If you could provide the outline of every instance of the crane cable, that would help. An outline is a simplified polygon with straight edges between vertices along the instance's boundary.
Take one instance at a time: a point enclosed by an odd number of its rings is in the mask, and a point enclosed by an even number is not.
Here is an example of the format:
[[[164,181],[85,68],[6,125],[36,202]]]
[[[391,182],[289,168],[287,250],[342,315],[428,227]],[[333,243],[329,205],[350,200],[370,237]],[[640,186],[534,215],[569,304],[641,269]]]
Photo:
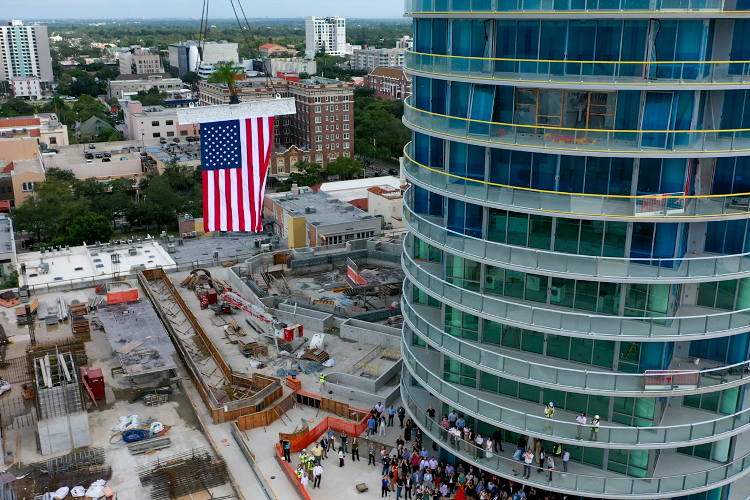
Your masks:
[[[230,1],[241,32],[250,53],[250,57],[254,59],[253,54],[253,49],[248,40],[234,4],[234,0],[230,0]],[[274,94],[278,94],[275,87],[272,79],[272,75],[264,68],[262,69],[265,74],[267,83],[271,88]],[[241,0],[236,0],[242,13],[245,23],[247,31],[252,35],[252,30],[250,26],[241,2]]]

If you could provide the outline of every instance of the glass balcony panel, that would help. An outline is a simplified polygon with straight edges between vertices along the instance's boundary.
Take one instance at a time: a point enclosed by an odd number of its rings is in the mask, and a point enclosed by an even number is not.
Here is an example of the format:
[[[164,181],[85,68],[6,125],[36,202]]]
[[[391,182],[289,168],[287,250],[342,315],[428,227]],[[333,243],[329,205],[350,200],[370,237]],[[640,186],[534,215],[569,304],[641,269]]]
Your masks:
[[[670,492],[678,492],[691,487],[696,487],[701,484],[705,484],[705,474],[696,474],[695,477],[690,476],[681,476],[660,478],[658,482],[659,484],[659,493]],[[692,477],[692,481],[689,479]]]
[[[633,484],[632,480],[616,478],[607,478],[605,484],[605,493],[610,494],[617,494],[628,495],[632,493]]]
[[[527,379],[531,378],[533,375],[531,374],[536,374],[535,367],[531,366],[526,362],[512,358],[506,358],[505,366],[506,372],[510,375]]]
[[[561,374],[558,370],[538,364],[528,364],[530,377],[529,378],[537,382],[544,382],[550,384],[559,384],[558,377]],[[563,375],[568,376],[567,371]],[[570,383],[568,380],[566,383]]]
[[[665,442],[686,442],[690,440],[692,432],[690,426],[677,426],[673,427],[669,427],[666,429]]]
[[[510,254],[510,264],[537,270],[538,266],[538,253],[532,250],[520,247],[511,247]]]

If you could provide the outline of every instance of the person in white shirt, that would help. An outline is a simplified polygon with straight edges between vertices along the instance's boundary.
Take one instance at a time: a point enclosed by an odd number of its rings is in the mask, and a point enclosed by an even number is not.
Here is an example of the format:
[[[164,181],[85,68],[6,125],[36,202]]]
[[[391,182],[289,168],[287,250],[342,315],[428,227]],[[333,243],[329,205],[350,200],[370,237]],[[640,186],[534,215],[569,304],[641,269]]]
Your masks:
[[[304,474],[301,479],[301,484],[306,487],[308,485],[309,481],[307,474]]]
[[[587,419],[585,415],[585,413],[581,413],[580,415],[576,417],[576,421],[578,424],[577,435],[577,439],[581,440],[582,438],[582,434],[583,428],[586,424],[587,423]]]
[[[432,457],[429,461],[429,466],[433,471],[437,469],[438,465],[438,461],[434,458],[436,457]]]
[[[486,457],[489,461],[493,456],[493,446],[494,444],[491,438],[492,437],[488,437],[486,441],[486,447],[485,445],[486,453]]]
[[[475,441],[477,449],[476,451],[478,460],[483,458],[484,444],[484,439],[481,434],[477,434]]]
[[[562,458],[564,473],[563,475],[566,475],[568,468],[568,463],[570,459],[570,454],[567,449],[563,449],[563,453]]]
[[[524,460],[524,469],[522,477],[526,479],[530,479],[531,465],[534,458],[534,454],[529,447],[522,456]]]

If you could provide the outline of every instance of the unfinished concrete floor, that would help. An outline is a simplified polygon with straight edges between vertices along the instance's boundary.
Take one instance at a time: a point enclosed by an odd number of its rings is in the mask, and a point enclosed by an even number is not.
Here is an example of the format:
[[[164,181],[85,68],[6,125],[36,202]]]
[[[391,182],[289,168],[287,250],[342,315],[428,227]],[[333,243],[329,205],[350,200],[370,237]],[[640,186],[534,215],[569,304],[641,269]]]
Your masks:
[[[136,467],[153,461],[158,457],[165,457],[200,447],[212,450],[211,444],[202,431],[191,403],[185,393],[171,395],[168,403],[157,407],[150,407],[141,402],[133,403],[129,402],[141,389],[168,385],[168,380],[153,379],[136,387],[126,378],[111,376],[111,369],[121,365],[114,355],[104,332],[93,329],[90,340],[85,345],[90,367],[103,369],[107,399],[98,401],[98,406],[91,405],[88,414],[93,447],[103,447],[105,451],[105,466],[112,466],[113,476],[108,484],[116,492],[119,500],[141,500],[149,497],[149,489],[142,487],[135,471]],[[122,441],[110,443],[111,433],[110,428],[117,424],[121,415],[137,414],[142,418],[153,418],[171,427],[167,435],[172,438],[171,447],[148,454],[132,456]],[[23,426],[18,421],[18,428],[6,429],[4,437],[7,451],[12,452],[16,461],[31,463],[68,454],[63,452],[42,457],[36,450],[35,424]],[[28,328],[16,326],[13,310],[3,309],[0,313],[0,321],[12,343],[8,349],[7,358],[24,356],[29,341]],[[36,321],[35,336],[38,343],[49,342],[73,336],[68,322],[49,327],[42,322]],[[62,293],[69,304],[72,299],[85,301],[94,296],[93,288]],[[0,403],[21,396],[20,384],[12,384],[12,390],[0,396]],[[230,495],[234,492],[228,484],[211,491],[215,496]],[[32,296],[50,304],[61,293],[57,292]],[[28,402],[29,412],[32,405]]]
[[[269,364],[264,368],[255,369],[250,366],[250,361],[241,354],[237,345],[231,343],[225,338],[224,323],[233,319],[239,323],[247,335],[241,339],[246,342],[255,341],[269,345],[269,357],[273,357],[276,353],[274,345],[268,338],[259,336],[247,323],[247,318],[270,335],[271,324],[262,322],[241,310],[234,309],[235,314],[218,316],[211,309],[200,309],[199,301],[194,291],[178,286],[190,272],[178,272],[169,275],[178,292],[198,320],[226,361],[236,373],[249,374],[256,372],[276,377],[276,371],[280,368],[287,368],[290,363]],[[345,340],[337,336],[328,334],[326,350],[335,363],[335,367],[327,368],[323,372],[345,372],[376,347],[374,344]],[[317,375],[308,375],[300,374],[304,389],[312,392],[317,390]],[[210,272],[217,277],[225,279],[229,270],[223,268],[211,268]],[[305,330],[304,334],[308,339],[318,332]],[[386,369],[393,363],[384,362],[382,369]]]

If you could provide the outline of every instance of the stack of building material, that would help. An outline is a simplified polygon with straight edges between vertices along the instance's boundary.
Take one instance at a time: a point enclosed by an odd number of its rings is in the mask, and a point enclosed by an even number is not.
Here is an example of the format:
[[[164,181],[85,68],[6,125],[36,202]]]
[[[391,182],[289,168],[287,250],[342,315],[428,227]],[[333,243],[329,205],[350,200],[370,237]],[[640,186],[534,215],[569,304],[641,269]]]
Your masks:
[[[71,318],[71,326],[73,333],[77,334],[90,332],[90,327],[87,315],[87,304],[78,302],[69,304],[69,315]]]
[[[316,350],[310,349],[305,352],[299,359],[306,359],[316,361],[321,364],[329,360],[330,356],[328,352],[324,350]]]
[[[204,448],[198,448],[178,455],[161,458],[149,464],[139,466],[136,471],[143,486],[152,486],[150,497],[153,500],[165,500],[184,497],[192,493],[201,492],[226,484],[229,480],[226,462],[222,457],[214,458]]]

